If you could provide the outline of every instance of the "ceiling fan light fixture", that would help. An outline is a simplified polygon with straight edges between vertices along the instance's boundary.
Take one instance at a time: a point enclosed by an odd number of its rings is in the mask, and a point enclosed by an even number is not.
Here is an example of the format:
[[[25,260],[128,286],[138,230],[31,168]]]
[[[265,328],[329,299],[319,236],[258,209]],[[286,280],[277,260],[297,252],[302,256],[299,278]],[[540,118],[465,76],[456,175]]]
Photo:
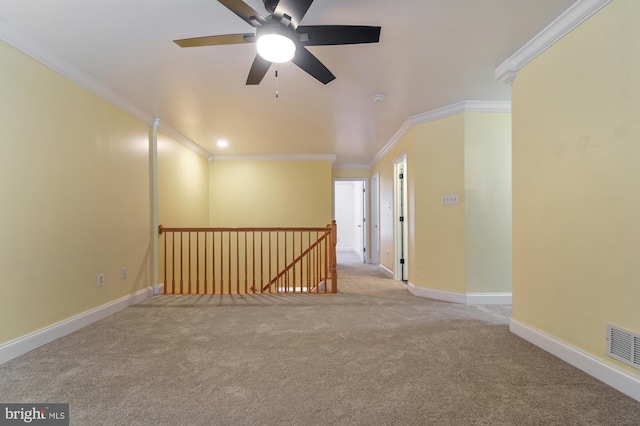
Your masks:
[[[282,63],[290,61],[294,57],[296,50],[296,45],[293,39],[294,34],[288,34],[288,32],[292,32],[278,24],[266,26],[259,27],[257,33],[257,50],[259,55],[264,59],[273,63]]]
[[[274,63],[282,63],[290,61],[294,57],[296,49],[295,43],[286,36],[278,34],[266,34],[259,37],[257,41],[257,49],[260,56],[267,61]]]

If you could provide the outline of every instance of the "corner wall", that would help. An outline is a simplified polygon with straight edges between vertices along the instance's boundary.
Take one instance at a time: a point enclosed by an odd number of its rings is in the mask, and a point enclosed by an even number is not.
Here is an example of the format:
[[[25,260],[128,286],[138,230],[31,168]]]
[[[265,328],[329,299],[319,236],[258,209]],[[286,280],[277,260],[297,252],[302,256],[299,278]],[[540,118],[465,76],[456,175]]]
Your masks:
[[[471,294],[488,294],[512,293],[512,200],[511,113],[465,113],[464,132],[464,210],[466,293]]]
[[[168,227],[207,227],[209,220],[209,165],[207,159],[163,133],[158,132],[158,210],[159,224]]]
[[[144,289],[150,285],[150,236],[149,127],[4,43],[0,41],[0,141],[0,197],[4,206],[0,211],[0,269],[2,273],[0,307],[3,319],[0,323],[0,344],[7,342]],[[97,287],[97,275],[100,271],[105,274],[105,286]],[[128,267],[126,280],[120,279],[120,267]]]
[[[380,201],[381,267],[392,271],[394,267],[394,189],[393,163],[402,153],[407,153],[409,248],[409,290],[416,295],[461,303],[511,303],[511,114],[502,112],[461,112],[413,126],[372,168],[371,174],[380,173]],[[459,203],[455,205],[442,205],[442,195],[457,194]]]
[[[638,254],[640,250],[640,124],[640,54],[640,2],[633,0],[615,0],[520,70],[513,86],[513,247],[514,255],[513,272],[514,284],[513,317],[517,322],[547,335],[636,378],[640,378],[640,372],[606,355],[606,324],[611,323],[640,334],[640,295]],[[640,387],[636,379],[636,393]]]

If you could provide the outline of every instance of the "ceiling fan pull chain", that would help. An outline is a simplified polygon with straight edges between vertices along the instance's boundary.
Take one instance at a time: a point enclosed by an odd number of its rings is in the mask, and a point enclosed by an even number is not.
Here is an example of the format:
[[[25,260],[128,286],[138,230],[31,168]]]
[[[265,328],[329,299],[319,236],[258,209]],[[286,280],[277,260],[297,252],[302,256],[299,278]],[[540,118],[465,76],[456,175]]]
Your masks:
[[[278,98],[279,98],[279,93],[278,76],[278,71],[276,67],[275,74],[275,80],[276,84],[275,97]]]

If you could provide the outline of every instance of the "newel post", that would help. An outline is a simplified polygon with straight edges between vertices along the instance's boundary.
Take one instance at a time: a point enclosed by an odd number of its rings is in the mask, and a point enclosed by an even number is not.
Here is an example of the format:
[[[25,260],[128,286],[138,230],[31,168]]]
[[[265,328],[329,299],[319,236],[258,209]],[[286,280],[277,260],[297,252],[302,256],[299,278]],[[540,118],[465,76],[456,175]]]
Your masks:
[[[331,227],[330,242],[330,268],[332,284],[331,289],[331,293],[337,293],[337,285],[338,280],[337,273],[337,258],[336,254],[337,236],[337,224],[335,220],[333,220],[330,226]]]

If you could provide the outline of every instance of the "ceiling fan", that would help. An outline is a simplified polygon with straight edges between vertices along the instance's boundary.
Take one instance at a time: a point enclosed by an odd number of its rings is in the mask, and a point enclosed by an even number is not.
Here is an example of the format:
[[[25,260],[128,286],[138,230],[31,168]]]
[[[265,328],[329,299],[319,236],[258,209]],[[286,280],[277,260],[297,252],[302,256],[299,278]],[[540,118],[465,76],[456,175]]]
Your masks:
[[[256,28],[256,33],[231,34],[174,40],[180,47],[190,47],[256,43],[258,51],[250,70],[246,84],[251,85],[259,84],[272,64],[291,61],[303,70],[325,85],[336,77],[312,54],[307,50],[306,46],[336,45],[370,43],[378,43],[380,35],[381,27],[369,26],[336,25],[303,26],[299,25],[314,0],[263,0],[268,16],[264,17],[241,0],[217,0],[250,25]]]

